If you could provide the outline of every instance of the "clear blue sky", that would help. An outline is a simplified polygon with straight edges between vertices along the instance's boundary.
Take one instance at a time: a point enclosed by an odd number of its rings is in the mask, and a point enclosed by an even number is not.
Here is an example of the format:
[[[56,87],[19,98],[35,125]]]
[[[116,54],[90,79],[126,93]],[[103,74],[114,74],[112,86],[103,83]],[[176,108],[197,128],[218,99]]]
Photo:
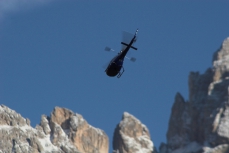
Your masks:
[[[166,142],[166,135],[170,113],[175,94],[179,92],[188,100],[188,76],[190,71],[197,71],[204,73],[206,69],[212,65],[212,55],[220,46],[223,40],[229,36],[229,1],[172,1],[123,1],[119,0],[115,1],[85,1],[79,0],[55,1],[45,4],[29,4],[25,1],[20,6],[17,0],[8,0],[15,3],[15,7],[5,7],[7,2],[3,0],[0,4],[0,47],[0,99],[1,103],[15,110],[23,116],[30,119],[33,127],[40,122],[41,114],[49,115],[55,106],[65,107],[81,114],[92,125],[104,130],[109,137],[111,148],[114,129],[119,122],[124,111],[131,113],[143,122],[150,131],[151,137],[157,148],[161,142]],[[136,62],[125,61],[124,65],[125,71],[121,79],[107,77],[102,67],[116,54],[104,52],[105,46],[109,46],[118,51],[121,47],[121,31],[127,31],[133,33],[139,27],[138,39],[135,45],[139,51],[131,50],[133,56],[137,58]]]

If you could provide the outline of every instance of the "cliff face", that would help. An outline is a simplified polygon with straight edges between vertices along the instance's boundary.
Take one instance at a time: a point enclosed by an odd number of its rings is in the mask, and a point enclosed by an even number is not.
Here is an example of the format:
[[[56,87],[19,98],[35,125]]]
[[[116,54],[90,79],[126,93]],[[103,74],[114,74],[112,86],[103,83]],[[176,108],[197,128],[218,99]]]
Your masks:
[[[118,124],[114,132],[113,143],[113,145],[114,153],[156,153],[156,151],[153,145],[153,142],[151,141],[149,132],[146,126],[143,124],[136,118],[132,115],[126,112],[123,115],[121,122]]]
[[[0,109],[0,148],[1,148],[0,152],[8,153],[12,152],[17,153],[39,153],[37,152],[48,153],[52,152],[55,153],[108,153],[108,148],[109,144],[107,135],[102,130],[95,128],[88,124],[86,120],[84,120],[82,116],[64,108],[55,107],[50,117],[42,115],[40,125],[37,125],[35,129],[30,126],[30,121],[27,119],[25,119],[19,114],[7,107],[1,104]]]
[[[55,107],[50,116],[42,115],[40,124],[33,128],[30,125],[30,120],[24,118],[19,114],[6,106],[2,105],[0,107],[0,153],[38,153],[38,152],[45,153],[53,152],[54,153],[108,153],[109,141],[105,132],[88,124],[86,120],[79,114],[77,114],[65,108]],[[114,133],[114,148],[116,153],[156,153],[153,143],[150,139],[150,135],[147,127],[136,118],[128,113],[124,112],[122,121],[117,126]]]
[[[0,107],[0,153],[51,153],[108,153],[109,141],[105,132],[88,124],[86,120],[79,114],[73,112],[65,108],[55,107],[50,116],[42,115],[40,124],[33,128],[30,125],[29,119],[24,119],[21,115],[6,106],[2,105]],[[115,153],[156,153],[154,148],[153,143],[150,139],[150,135],[147,127],[136,118],[128,113],[125,112],[122,120],[117,126],[115,130],[113,143],[114,145]]]
[[[52,143],[57,146],[60,146],[62,143],[62,134],[65,133],[67,134],[69,139],[78,150],[83,153],[106,153],[108,152],[109,142],[108,138],[105,132],[92,126],[88,124],[86,120],[84,120],[82,116],[78,114],[76,114],[71,111],[70,110],[57,107],[55,107],[55,108],[51,115],[50,122],[51,128],[53,135]]]
[[[221,47],[213,56],[213,67],[208,69],[204,74],[200,74],[197,72],[191,72],[189,76],[189,100],[185,102],[184,98],[178,93],[175,97],[175,101],[173,106],[168,128],[167,137],[167,144],[162,144],[160,148],[161,153],[204,153],[229,153],[229,103],[228,99],[229,93],[228,89],[229,85],[229,37],[223,43]]]

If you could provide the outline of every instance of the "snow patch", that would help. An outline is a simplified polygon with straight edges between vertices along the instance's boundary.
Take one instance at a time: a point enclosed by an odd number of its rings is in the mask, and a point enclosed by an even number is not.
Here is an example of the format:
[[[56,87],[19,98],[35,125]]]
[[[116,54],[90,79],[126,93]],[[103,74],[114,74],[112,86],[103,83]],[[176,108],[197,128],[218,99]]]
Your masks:
[[[0,130],[3,130],[1,129],[6,130],[10,130],[14,127],[7,125],[0,125]]]
[[[153,151],[153,145],[152,141],[150,141],[148,136],[144,135],[137,138],[137,140],[136,140],[133,138],[126,135],[121,131],[120,132],[120,133],[125,143],[127,148],[129,149],[127,150],[134,150],[134,153],[148,153]],[[138,141],[144,142],[145,145],[146,143],[147,148],[146,148],[139,143]]]
[[[12,128],[16,128],[20,129],[24,132],[28,132],[26,131],[29,130],[35,132],[35,130],[31,127],[27,125],[21,126],[17,126],[19,125],[15,126],[3,125],[0,125],[0,131],[2,129],[7,130],[11,130]]]
[[[147,148],[153,148],[154,146],[153,142],[151,141],[147,135],[143,135],[137,138],[140,142],[142,142],[147,145]]]
[[[31,127],[27,125],[25,125],[20,127],[19,127],[23,132],[27,132],[29,130],[35,132],[35,130]]]
[[[213,66],[215,67],[219,67],[219,66],[223,65],[227,66],[225,67],[228,68],[228,65],[229,55],[226,55],[222,57],[222,59],[217,60],[213,62]]]
[[[73,130],[77,130],[78,125],[79,126],[85,121],[81,115],[77,114],[75,114],[75,115],[71,117],[71,119],[70,124]]]
[[[140,120],[139,120],[135,117],[127,112],[124,112],[123,117],[125,121],[126,119],[126,122],[128,122],[128,118],[132,118],[132,119],[137,121],[137,123],[141,123]]]
[[[3,106],[1,104],[0,109],[0,113],[4,112]]]
[[[57,147],[52,144],[50,139],[50,135],[47,135],[43,138],[38,138],[39,141],[46,152],[58,151],[59,150],[58,147]]]
[[[141,120],[139,120],[135,117],[127,112],[124,112],[122,121],[121,121],[119,125],[122,127],[130,123],[130,120],[133,120],[137,123],[142,125],[143,124],[139,121]]]

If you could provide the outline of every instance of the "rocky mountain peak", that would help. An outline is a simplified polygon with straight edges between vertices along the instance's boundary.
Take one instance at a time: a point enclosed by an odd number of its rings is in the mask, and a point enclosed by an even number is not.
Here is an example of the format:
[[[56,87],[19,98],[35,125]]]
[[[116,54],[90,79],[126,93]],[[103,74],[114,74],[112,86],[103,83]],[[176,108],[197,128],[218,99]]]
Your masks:
[[[30,126],[30,121],[27,119],[25,119],[19,114],[7,107],[1,104],[0,109],[0,147],[2,152],[29,153],[39,153],[37,152],[48,153],[52,152],[55,153],[108,153],[108,147],[109,145],[108,138],[105,132],[88,124],[86,120],[84,120],[82,116],[71,111],[65,108],[55,107],[50,117],[45,116],[47,115],[42,115],[40,124],[35,127],[35,129]]]
[[[30,126],[30,121],[29,119],[25,119],[19,114],[13,110],[12,110],[6,106],[4,105],[0,105],[0,116],[1,120],[0,121],[0,125],[11,126],[26,126],[26,125]]]
[[[155,152],[156,153],[156,151],[154,148],[152,140],[151,142],[149,131],[145,125],[140,122],[137,118],[130,114],[126,112],[124,112],[121,122],[117,125],[115,131],[114,130],[113,144],[113,148],[115,153],[151,153]]]
[[[224,40],[224,41],[219,50],[216,51],[213,56],[213,68],[208,68],[204,74],[200,74],[199,72],[191,72],[189,76],[189,98],[186,102],[184,99],[179,93],[175,96],[174,104],[172,108],[167,135],[167,144],[163,143],[160,148],[161,153],[229,153],[229,98],[229,89],[228,91],[229,83],[229,38]]]
[[[109,149],[109,141],[105,132],[88,124],[86,120],[80,115],[68,109],[59,107],[55,107],[50,116],[42,115],[41,118],[40,124],[34,128],[30,126],[30,120],[24,118],[18,113],[4,105],[0,105],[0,110],[0,152],[25,153],[51,153],[49,152],[58,153],[108,153]],[[124,112],[122,119],[115,129],[113,142],[116,153],[157,153],[150,138],[149,129],[139,120],[131,114]]]

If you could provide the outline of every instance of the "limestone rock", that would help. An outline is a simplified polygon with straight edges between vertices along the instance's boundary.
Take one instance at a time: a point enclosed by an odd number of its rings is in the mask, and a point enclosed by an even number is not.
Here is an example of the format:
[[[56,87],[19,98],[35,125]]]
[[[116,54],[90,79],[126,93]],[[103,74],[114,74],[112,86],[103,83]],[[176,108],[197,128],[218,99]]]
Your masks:
[[[213,65],[215,74],[214,77],[214,82],[218,81],[226,77],[228,77],[229,73],[228,74],[229,70],[229,37],[226,39],[225,39],[223,43],[222,44],[222,45],[218,51],[216,52],[215,53],[213,57]]]
[[[50,140],[50,136],[43,133],[42,137],[40,137],[38,130],[37,130],[33,128],[29,125],[28,119],[25,119],[19,114],[7,107],[1,104],[0,109],[0,139],[0,144],[1,152],[5,152],[26,153],[36,153],[40,152],[47,153],[51,151],[58,152],[62,152],[62,151],[53,145]]]
[[[154,147],[153,142],[151,141],[149,132],[146,126],[143,124],[136,118],[132,115],[126,112],[123,115],[122,120],[117,126],[114,133],[113,142],[113,147],[114,151],[112,152],[121,153],[156,153],[156,151]]]
[[[213,67],[208,69],[204,74],[199,74],[199,72],[191,72],[189,76],[189,98],[186,102],[184,99],[179,93],[176,95],[170,118],[168,131],[167,134],[167,144],[162,144],[160,148],[160,153],[192,153],[229,153],[229,98],[229,93],[229,38],[226,38],[221,47],[213,56]]]
[[[80,114],[76,114],[69,110],[64,108],[55,107],[54,111],[52,112],[50,120],[51,126],[51,130],[53,133],[53,137],[54,135],[52,142],[58,145],[63,143],[57,141],[61,141],[66,134],[72,142],[75,147],[82,153],[108,153],[109,145],[109,141],[107,136],[105,132],[97,128],[95,128],[88,124],[86,120],[84,120],[82,116]]]
[[[3,105],[1,105],[0,108],[0,116],[1,120],[0,121],[0,125],[16,126],[23,126],[27,125],[26,118],[25,120],[22,116],[21,118],[21,115],[17,113],[13,110],[12,110],[7,107]]]
[[[101,130],[93,127],[86,122],[81,115],[74,113],[68,109],[56,107],[49,117],[42,115],[40,124],[33,128],[30,125],[30,121],[27,119],[25,119],[19,114],[7,107],[1,104],[0,109],[0,153],[6,153],[10,152],[17,153],[51,153],[49,152],[56,153],[108,153],[108,138],[106,134]]]
[[[208,147],[204,147],[203,150],[204,153],[229,153],[229,144],[222,144],[224,145],[219,145],[216,147],[212,148]]]

